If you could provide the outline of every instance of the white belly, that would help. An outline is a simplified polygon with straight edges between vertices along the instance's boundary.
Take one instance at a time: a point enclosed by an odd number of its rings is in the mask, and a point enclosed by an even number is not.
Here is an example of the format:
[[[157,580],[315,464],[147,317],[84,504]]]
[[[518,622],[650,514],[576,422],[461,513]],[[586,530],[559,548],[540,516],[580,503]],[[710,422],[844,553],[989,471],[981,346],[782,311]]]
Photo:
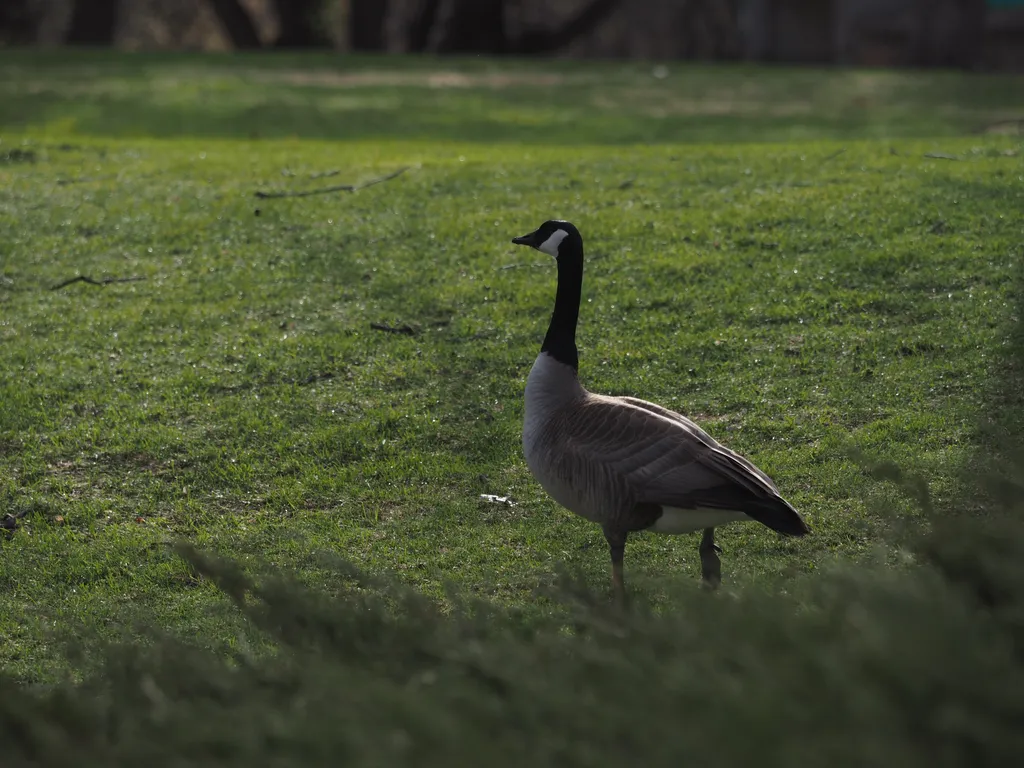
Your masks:
[[[662,516],[648,530],[660,533],[671,534],[682,534],[719,526],[747,518],[747,515],[739,511],[701,508],[691,509],[684,509],[664,507]]]

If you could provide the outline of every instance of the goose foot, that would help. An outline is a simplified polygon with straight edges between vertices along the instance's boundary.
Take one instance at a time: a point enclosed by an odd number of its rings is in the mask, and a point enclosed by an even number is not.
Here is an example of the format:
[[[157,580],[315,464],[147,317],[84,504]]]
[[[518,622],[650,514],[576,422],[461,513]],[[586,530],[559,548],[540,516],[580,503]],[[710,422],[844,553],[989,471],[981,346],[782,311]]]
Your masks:
[[[714,528],[709,528],[704,531],[699,550],[702,574],[702,587],[711,590],[717,589],[721,582],[721,562],[719,556],[722,551],[721,547],[714,542]]]

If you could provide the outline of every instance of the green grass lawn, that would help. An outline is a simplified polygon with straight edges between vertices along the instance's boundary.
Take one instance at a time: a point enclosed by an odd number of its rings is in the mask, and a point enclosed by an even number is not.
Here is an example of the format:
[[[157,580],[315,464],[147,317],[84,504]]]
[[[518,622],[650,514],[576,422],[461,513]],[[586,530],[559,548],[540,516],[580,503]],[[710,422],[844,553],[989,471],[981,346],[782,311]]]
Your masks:
[[[897,563],[900,532],[916,508],[896,491],[876,484],[848,454],[853,447],[923,474],[942,503],[956,492],[957,474],[975,448],[993,370],[1006,336],[1024,205],[1024,144],[1019,137],[971,134],[981,124],[1021,116],[1020,79],[864,72],[681,68],[655,78],[649,66],[277,58],[79,56],[0,52],[0,512],[21,517],[0,546],[0,667],[21,680],[51,680],[62,651],[54,634],[83,623],[110,631],[140,618],[212,642],[234,637],[242,621],[218,591],[166,548],[175,539],[289,572],[330,591],[337,578],[320,557],[330,552],[439,596],[445,579],[539,617],[554,609],[532,595],[566,564],[606,590],[609,560],[600,530],[554,505],[527,473],[519,446],[523,383],[546,327],[554,290],[554,265],[509,243],[550,216],[570,219],[582,229],[588,251],[580,334],[581,376],[592,391],[641,396],[677,408],[766,469],[815,530],[806,540],[784,541],[754,523],[721,530],[727,587],[791,581],[835,562],[874,557]],[[633,536],[625,563],[632,589],[656,603],[698,576],[696,537]],[[354,192],[258,200],[257,190],[299,190],[372,180],[405,167],[400,177]],[[135,281],[52,288],[75,275]],[[510,497],[515,506],[487,503],[481,493]],[[370,325],[408,326],[412,333],[387,333]]]
[[[676,64],[519,61],[385,57],[344,57],[332,54],[216,55],[78,53],[71,57],[59,50],[33,53],[0,52],[0,124],[4,130],[42,135],[88,134],[108,137],[299,138],[478,142],[566,146],[646,143],[839,140],[944,137],[1012,131],[1019,135],[1024,112],[1024,77],[1017,75],[975,75],[875,70],[819,70],[747,65],[722,67]]]

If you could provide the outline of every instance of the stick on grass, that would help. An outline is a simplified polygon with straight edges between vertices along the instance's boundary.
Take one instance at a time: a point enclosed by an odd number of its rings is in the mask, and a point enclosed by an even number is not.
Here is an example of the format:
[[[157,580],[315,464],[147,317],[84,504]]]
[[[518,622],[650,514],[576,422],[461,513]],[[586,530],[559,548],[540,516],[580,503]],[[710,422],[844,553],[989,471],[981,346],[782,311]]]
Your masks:
[[[405,324],[398,326],[391,326],[381,323],[371,322],[370,325],[371,329],[397,334],[413,335],[416,333],[415,329],[407,324]]]
[[[351,184],[335,185],[311,190],[289,191],[256,191],[255,196],[261,199],[295,197],[301,197],[338,192],[353,192],[384,182],[394,179],[409,169],[407,165],[385,176],[370,180],[361,184]]]
[[[139,282],[147,278],[140,276],[136,276],[124,278],[114,278],[110,277],[97,280],[84,275],[79,275],[51,287],[51,290],[58,290],[74,283],[79,282],[83,282],[91,285],[104,286],[113,283]]]

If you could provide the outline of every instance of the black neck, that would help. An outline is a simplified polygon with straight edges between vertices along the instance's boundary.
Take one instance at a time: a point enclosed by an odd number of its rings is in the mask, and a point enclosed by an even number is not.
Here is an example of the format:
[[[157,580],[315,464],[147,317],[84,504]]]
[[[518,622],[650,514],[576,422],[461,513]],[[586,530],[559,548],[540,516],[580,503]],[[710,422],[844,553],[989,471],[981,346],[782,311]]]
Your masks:
[[[578,372],[578,352],[575,341],[575,335],[580,305],[583,274],[583,253],[581,244],[566,253],[568,243],[564,243],[557,260],[558,272],[555,304],[549,327],[540,351],[548,353],[558,361],[569,366]]]

